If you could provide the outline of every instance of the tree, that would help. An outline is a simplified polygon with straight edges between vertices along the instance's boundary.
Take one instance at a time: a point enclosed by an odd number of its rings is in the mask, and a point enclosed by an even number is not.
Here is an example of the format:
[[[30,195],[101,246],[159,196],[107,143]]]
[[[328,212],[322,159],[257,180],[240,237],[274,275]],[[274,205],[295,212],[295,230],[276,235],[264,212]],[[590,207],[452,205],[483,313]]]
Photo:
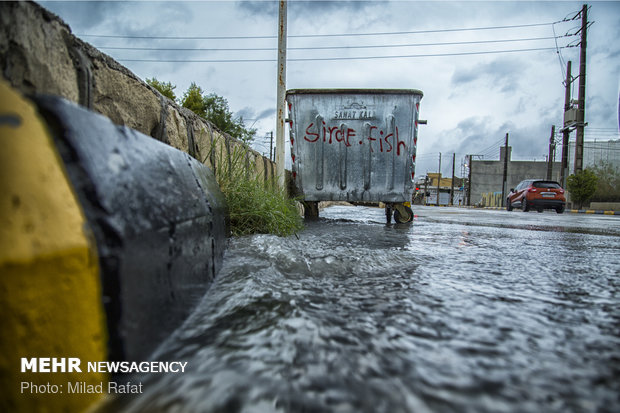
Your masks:
[[[181,103],[183,107],[188,108],[199,116],[207,119],[206,114],[206,105],[204,101],[203,95],[204,93],[202,89],[193,82],[192,82],[190,86],[186,92],[185,92]]]
[[[218,129],[243,142],[248,144],[253,140],[256,133],[256,129],[246,128],[242,117],[236,118],[230,110],[226,99],[214,93],[205,95],[203,90],[193,82],[184,94],[182,105],[191,110],[198,115],[214,124]]]
[[[620,167],[616,167],[609,162],[603,161],[591,168],[598,178],[597,185],[597,190],[591,200],[602,202],[620,202]]]
[[[174,93],[176,86],[168,82],[161,82],[154,77],[151,79],[146,78],[146,83],[153,87],[157,90],[163,95],[169,98],[174,101],[176,101],[176,97]]]
[[[597,177],[595,173],[589,169],[585,169],[575,174],[570,175],[567,180],[567,188],[571,194],[571,198],[579,205],[579,209],[581,209],[584,203],[591,199],[597,188]]]

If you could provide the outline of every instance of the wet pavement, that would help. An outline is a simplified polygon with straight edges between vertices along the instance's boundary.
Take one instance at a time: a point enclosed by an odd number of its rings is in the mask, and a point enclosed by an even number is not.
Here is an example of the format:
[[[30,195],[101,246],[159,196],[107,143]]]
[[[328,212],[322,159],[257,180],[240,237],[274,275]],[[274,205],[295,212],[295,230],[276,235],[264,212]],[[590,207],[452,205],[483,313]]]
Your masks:
[[[288,238],[260,235],[231,239],[223,269],[193,315],[152,357],[157,360],[188,361],[186,374],[154,374],[133,378],[143,383],[144,394],[112,400],[103,410],[144,412],[620,412],[620,217],[613,216],[425,207],[414,207],[414,225],[386,225],[383,209],[335,206],[322,211],[320,220],[308,222],[304,231]]]

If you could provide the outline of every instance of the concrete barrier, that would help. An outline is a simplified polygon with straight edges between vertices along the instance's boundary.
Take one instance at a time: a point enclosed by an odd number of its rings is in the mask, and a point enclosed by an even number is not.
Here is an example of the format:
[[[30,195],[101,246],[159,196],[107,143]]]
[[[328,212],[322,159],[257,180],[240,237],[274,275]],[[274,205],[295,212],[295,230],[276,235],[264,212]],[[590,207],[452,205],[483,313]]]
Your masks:
[[[4,318],[0,328],[0,384],[4,392],[0,398],[0,411],[81,411],[102,395],[83,393],[66,396],[50,393],[23,394],[20,383],[67,385],[68,381],[95,384],[106,380],[107,376],[97,373],[21,373],[20,358],[49,357],[76,357],[83,361],[147,360],[152,352],[191,312],[213,280],[222,263],[227,233],[225,200],[210,169],[187,154],[124,126],[117,126],[107,118],[59,97],[39,96],[30,103],[0,81],[0,168],[0,311]]]
[[[102,282],[110,339],[109,355],[111,360],[142,360],[187,317],[217,273],[223,258],[226,234],[225,223],[225,201],[210,170],[189,155],[124,126],[117,126],[108,119],[58,97],[41,97],[36,99],[41,114],[46,119],[96,239],[102,274]]]

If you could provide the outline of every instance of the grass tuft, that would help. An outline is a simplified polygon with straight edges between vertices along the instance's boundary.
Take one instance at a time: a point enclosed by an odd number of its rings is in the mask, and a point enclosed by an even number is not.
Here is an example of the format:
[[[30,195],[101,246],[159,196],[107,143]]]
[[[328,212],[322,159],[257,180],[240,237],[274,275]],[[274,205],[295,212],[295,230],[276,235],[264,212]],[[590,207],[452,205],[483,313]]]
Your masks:
[[[274,179],[265,181],[263,177],[258,177],[251,171],[247,161],[247,149],[235,145],[231,150],[230,159],[224,157],[221,150],[214,171],[218,183],[225,196],[228,207],[231,233],[235,236],[254,234],[274,234],[280,236],[286,236],[294,234],[303,228],[303,222],[296,205],[296,201],[290,198],[285,190],[280,188]]]

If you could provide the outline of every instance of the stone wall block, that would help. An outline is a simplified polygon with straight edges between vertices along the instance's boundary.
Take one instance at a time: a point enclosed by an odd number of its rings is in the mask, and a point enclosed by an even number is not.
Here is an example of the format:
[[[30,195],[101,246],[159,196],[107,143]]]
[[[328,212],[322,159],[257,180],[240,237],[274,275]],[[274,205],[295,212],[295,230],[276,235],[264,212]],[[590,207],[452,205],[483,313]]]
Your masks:
[[[210,157],[212,145],[212,133],[213,128],[206,122],[195,118],[190,121],[190,128],[193,133],[193,139],[196,149],[195,157],[202,163],[210,167],[213,167]]]
[[[167,143],[175,148],[187,153],[191,153],[189,149],[188,138],[188,130],[186,120],[173,105],[167,103],[166,131],[167,133]]]
[[[159,98],[154,94],[141,82],[96,60],[94,66],[93,109],[111,119],[115,124],[128,126],[150,136],[159,125],[161,113],[161,104]]]
[[[64,35],[69,34],[71,29],[51,13],[40,7],[24,2],[0,2],[0,62],[2,73],[12,86],[27,94],[38,93],[60,95],[74,102],[78,102],[79,94],[76,71],[64,40]]]
[[[266,159],[262,157],[258,157],[255,161],[255,169],[258,175],[266,179]]]

